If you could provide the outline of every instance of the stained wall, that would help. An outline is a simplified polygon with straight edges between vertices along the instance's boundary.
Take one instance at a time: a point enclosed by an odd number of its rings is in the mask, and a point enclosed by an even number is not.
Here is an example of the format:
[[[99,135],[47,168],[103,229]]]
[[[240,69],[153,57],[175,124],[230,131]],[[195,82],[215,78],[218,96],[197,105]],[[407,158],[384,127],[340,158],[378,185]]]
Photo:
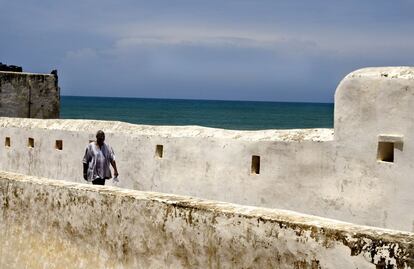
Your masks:
[[[26,73],[8,72],[0,71],[0,116],[28,118],[59,118],[60,104],[60,97],[57,76],[50,74],[38,74]]]
[[[414,268],[413,251],[414,234],[355,225],[281,210],[250,207],[181,196],[81,184],[10,173],[0,172],[0,268],[236,268],[402,268]]]

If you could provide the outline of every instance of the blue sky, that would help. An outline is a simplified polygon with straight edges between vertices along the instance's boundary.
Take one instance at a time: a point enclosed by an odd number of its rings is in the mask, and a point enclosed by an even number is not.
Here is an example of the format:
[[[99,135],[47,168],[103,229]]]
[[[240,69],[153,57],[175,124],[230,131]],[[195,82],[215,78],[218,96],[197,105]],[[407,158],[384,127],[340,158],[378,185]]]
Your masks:
[[[0,61],[9,64],[22,65],[27,72],[49,72],[56,67],[59,71],[62,95],[71,95],[205,99],[323,102],[332,102],[335,89],[341,79],[348,73],[361,67],[376,66],[414,65],[414,0],[377,1],[284,1],[214,0],[116,1],[100,0],[66,1],[0,0]]]

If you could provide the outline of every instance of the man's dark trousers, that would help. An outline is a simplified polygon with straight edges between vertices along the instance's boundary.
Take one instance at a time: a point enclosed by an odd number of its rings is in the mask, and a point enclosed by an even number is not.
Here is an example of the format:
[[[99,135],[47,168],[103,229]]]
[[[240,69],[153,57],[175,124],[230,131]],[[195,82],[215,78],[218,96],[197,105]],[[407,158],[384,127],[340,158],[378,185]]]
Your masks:
[[[91,182],[93,183],[91,184],[96,185],[105,185],[105,179],[99,178],[97,178]]]

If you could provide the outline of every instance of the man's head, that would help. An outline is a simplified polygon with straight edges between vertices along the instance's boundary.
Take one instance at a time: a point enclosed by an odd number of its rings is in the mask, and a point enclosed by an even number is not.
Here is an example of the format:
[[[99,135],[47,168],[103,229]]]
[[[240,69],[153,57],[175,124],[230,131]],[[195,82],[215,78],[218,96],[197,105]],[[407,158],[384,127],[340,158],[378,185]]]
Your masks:
[[[100,131],[97,131],[96,136],[96,140],[98,145],[102,146],[104,144],[105,136],[104,132],[102,130],[98,130]]]

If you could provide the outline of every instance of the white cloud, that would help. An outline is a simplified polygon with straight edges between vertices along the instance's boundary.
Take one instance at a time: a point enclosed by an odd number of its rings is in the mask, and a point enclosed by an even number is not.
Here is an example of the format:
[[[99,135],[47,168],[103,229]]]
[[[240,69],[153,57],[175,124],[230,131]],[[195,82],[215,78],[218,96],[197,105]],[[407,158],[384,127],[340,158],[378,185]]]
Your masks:
[[[222,44],[254,46],[282,41],[286,38],[282,35],[272,32],[262,32],[255,30],[227,28],[218,26],[209,26],[203,25],[197,26],[158,24],[122,24],[105,28],[100,30],[101,33],[110,36],[118,41],[119,46],[137,45],[158,44]]]
[[[97,50],[90,48],[81,48],[81,49],[73,51],[68,51],[65,56],[65,59],[70,60],[84,60],[98,57],[98,53]]]
[[[323,28],[309,29],[304,28],[299,31],[294,31],[276,26],[250,29],[244,25],[239,28],[233,27],[226,27],[214,25],[168,25],[167,23],[149,24],[124,23],[98,30],[103,34],[108,36],[115,40],[114,48],[119,50],[136,47],[179,46],[235,47],[264,49],[269,50],[274,49],[278,50],[282,47],[292,51],[320,51],[333,52],[351,56],[360,54],[391,53],[398,51],[409,52],[414,46],[414,35],[403,35],[398,31],[381,33],[380,28],[376,31],[367,31],[367,29],[347,29],[327,27]]]

